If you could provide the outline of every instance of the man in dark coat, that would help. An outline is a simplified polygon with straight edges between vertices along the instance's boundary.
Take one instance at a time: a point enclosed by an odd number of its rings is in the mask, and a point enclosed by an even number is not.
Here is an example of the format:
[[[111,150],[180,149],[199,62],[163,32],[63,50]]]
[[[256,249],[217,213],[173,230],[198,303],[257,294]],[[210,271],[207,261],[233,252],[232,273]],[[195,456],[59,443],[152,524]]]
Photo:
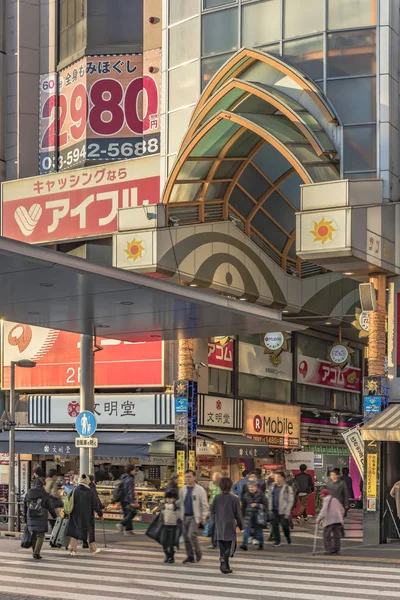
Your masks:
[[[102,510],[98,504],[95,496],[89,486],[90,482],[89,477],[82,475],[78,482],[78,486],[73,490],[73,509],[69,517],[69,524],[67,529],[66,536],[71,538],[70,543],[71,556],[76,556],[78,540],[85,542],[89,537],[89,547],[91,554],[96,554],[101,551],[96,547],[94,536],[95,525],[94,518],[95,511],[103,522],[104,519]]]
[[[136,513],[136,510],[134,506],[135,502],[135,464],[128,464],[125,469],[126,472],[121,476],[122,488],[122,495],[121,506],[124,514],[124,518],[116,527],[127,536],[134,534],[132,521]]]
[[[241,547],[242,550],[248,550],[248,541],[252,530],[254,530],[256,538],[259,544],[259,549],[262,550],[264,546],[264,541],[262,525],[258,523],[257,517],[258,511],[267,512],[267,499],[265,494],[260,490],[255,481],[249,481],[246,492],[242,498],[242,511],[244,518],[245,530]]]
[[[216,531],[215,536],[219,544],[220,550],[220,569],[223,574],[227,574],[232,573],[229,562],[229,558],[233,556],[236,548],[236,528],[243,530],[244,525],[240,507],[240,503],[237,497],[231,493],[232,485],[231,479],[225,477],[220,480],[220,485],[222,493],[216,496],[211,506],[211,513],[213,517]]]
[[[34,481],[34,487],[28,491],[25,497],[24,504],[25,519],[29,530],[32,536],[32,548],[33,558],[37,560],[43,558],[40,554],[44,540],[45,534],[48,529],[48,512],[54,520],[57,516],[52,504],[50,495],[45,491],[44,484],[44,479],[37,477]]]
[[[298,492],[297,494],[300,500],[300,506],[297,515],[297,519],[300,524],[301,521],[301,517],[304,517],[304,521],[308,521],[307,508],[308,500],[310,496],[314,491],[314,487],[313,482],[311,475],[307,471],[307,464],[301,464],[299,468],[300,468],[300,473],[296,474],[295,479],[296,484]]]

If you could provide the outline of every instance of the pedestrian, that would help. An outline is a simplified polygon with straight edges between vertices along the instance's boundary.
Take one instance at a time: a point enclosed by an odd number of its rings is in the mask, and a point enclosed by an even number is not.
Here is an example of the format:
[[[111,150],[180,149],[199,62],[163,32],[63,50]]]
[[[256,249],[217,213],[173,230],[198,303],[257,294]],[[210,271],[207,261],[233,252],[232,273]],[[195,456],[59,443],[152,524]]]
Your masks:
[[[182,522],[186,553],[186,558],[182,563],[189,563],[200,562],[202,555],[198,538],[199,524],[205,525],[209,509],[206,492],[203,487],[197,484],[195,478],[195,474],[193,470],[187,470],[185,473],[185,484],[180,491],[180,517]]]
[[[221,494],[216,496],[211,506],[211,512],[215,523],[216,535],[220,550],[220,569],[223,574],[227,574],[232,573],[232,569],[230,568],[229,559],[234,556],[236,548],[236,528],[242,531],[244,526],[242,514],[240,508],[240,503],[237,497],[231,493],[232,487],[232,482],[230,478],[222,477],[220,481]]]
[[[345,483],[347,487],[349,500],[350,499],[354,499],[355,497],[353,487],[353,481],[349,474],[349,468],[345,466],[342,470],[342,479]]]
[[[174,473],[171,477],[166,487],[166,492],[170,492],[171,491],[175,492],[177,497],[178,497],[179,493],[178,480],[178,474]]]
[[[274,475],[274,484],[270,487],[268,499],[268,504],[274,542],[273,546],[277,547],[281,545],[280,525],[282,528],[288,544],[291,544],[289,521],[290,512],[292,508],[294,496],[292,488],[287,485],[284,472],[280,471],[276,471]]]
[[[326,488],[330,491],[331,495],[335,498],[340,502],[344,509],[344,514],[347,514],[349,507],[349,498],[348,489],[346,483],[340,477],[338,473],[339,469],[332,470],[329,475],[331,480],[326,484]],[[345,535],[344,526],[342,523],[341,532],[343,538]]]
[[[45,473],[42,467],[38,466],[34,468],[33,477],[32,487],[34,487],[34,485],[35,479],[40,478],[44,480],[45,478]]]
[[[248,491],[248,486],[250,482],[254,483],[254,484],[258,485],[258,478],[256,472],[252,471],[254,472],[250,472],[247,476],[247,481],[243,486],[242,494],[242,498]]]
[[[94,537],[95,526],[94,515],[96,511],[102,523],[104,520],[103,513],[98,503],[94,494],[89,486],[90,480],[88,476],[82,475],[78,481],[78,485],[73,491],[73,508],[69,516],[69,522],[66,533],[66,536],[71,538],[69,546],[71,556],[77,556],[77,550],[78,540],[85,542],[89,539],[89,550],[92,555],[99,553],[100,549],[97,548]]]
[[[106,466],[107,465],[101,465],[95,472],[95,479],[96,483],[107,481],[111,480],[112,478]]]
[[[341,536],[341,530],[343,526],[344,513],[344,509],[339,500],[332,496],[328,489],[323,489],[320,494],[320,498],[322,499],[322,506],[317,518],[317,523],[321,523],[323,520],[323,526],[324,528],[323,535],[325,550],[325,554],[330,555],[336,555],[340,554]]]
[[[56,514],[56,519],[52,518],[49,512],[48,519],[49,523],[52,531],[57,519],[60,516],[63,505],[60,486],[57,482],[57,469],[50,469],[47,477],[45,481],[45,491],[51,496],[52,504]]]
[[[244,516],[244,523],[245,527],[242,545],[240,546],[242,550],[247,551],[249,538],[253,530],[254,532],[254,536],[258,543],[258,549],[262,550],[264,546],[263,526],[266,522],[267,504],[267,499],[265,495],[258,486],[256,482],[250,481],[247,485],[247,489],[242,498],[242,513]]]
[[[210,508],[214,500],[215,500],[216,496],[222,493],[220,485],[222,474],[218,472],[214,472],[212,476],[209,487],[209,502]],[[216,534],[215,523],[213,516],[211,511],[210,518],[210,533],[211,543],[208,549],[216,549],[218,544],[215,535]]]
[[[135,486],[140,487],[142,483],[143,484],[145,480],[145,476],[144,473],[139,465],[138,464],[135,468]]]
[[[248,482],[248,477],[249,471],[245,470],[242,473],[242,479],[241,479],[236,483],[234,485],[232,489],[233,493],[239,498],[239,501],[241,501],[243,492],[243,488]]]
[[[301,464],[299,468],[300,468],[300,473],[296,474],[295,479],[296,484],[298,491],[298,495],[300,502],[300,506],[297,515],[297,521],[301,524],[301,517],[303,517],[305,522],[309,521],[308,520],[307,509],[308,500],[310,496],[314,491],[314,487],[313,482],[311,475],[307,473],[307,464]]]
[[[24,501],[24,506],[25,520],[32,537],[32,550],[33,558],[37,560],[42,559],[41,552],[45,536],[48,529],[48,514],[50,513],[52,519],[56,520],[57,516],[52,504],[50,494],[47,493],[44,487],[44,479],[40,477],[36,477],[34,483],[34,487],[27,492]]]
[[[177,494],[172,490],[165,493],[165,503],[162,509],[162,514],[163,524],[161,532],[161,543],[164,551],[165,557],[164,563],[172,564],[175,562],[174,557],[177,540],[177,523],[180,515],[178,505]]]
[[[122,475],[119,487],[121,493],[120,500],[121,505],[124,516],[124,519],[118,524],[115,526],[126,536],[133,536],[134,534],[132,521],[136,513],[135,505],[135,476],[136,466],[130,463],[125,467],[125,474]]]
[[[292,531],[294,529],[293,518],[293,513],[297,506],[298,500],[298,486],[292,471],[291,471],[287,474],[286,481],[287,485],[293,490],[293,496],[294,498],[291,512],[289,518],[289,526]]]

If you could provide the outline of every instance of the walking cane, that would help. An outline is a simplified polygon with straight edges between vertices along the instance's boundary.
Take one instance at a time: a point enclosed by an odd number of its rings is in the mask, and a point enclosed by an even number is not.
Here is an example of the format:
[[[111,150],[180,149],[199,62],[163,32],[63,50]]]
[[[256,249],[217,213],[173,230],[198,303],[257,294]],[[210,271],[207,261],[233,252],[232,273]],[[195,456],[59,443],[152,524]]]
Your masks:
[[[102,524],[103,528],[103,532],[104,542],[104,547],[107,548],[106,540],[105,527],[104,520]]]
[[[316,553],[318,537],[318,522],[316,522],[314,537],[313,550],[312,555],[314,556]]]

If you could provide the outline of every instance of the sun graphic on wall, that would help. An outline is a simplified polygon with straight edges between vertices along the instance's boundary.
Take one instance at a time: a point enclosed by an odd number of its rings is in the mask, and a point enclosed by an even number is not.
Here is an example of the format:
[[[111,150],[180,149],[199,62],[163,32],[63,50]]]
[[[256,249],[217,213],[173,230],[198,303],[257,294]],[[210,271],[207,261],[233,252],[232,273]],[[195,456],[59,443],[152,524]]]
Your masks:
[[[127,242],[127,246],[125,250],[128,259],[132,259],[135,262],[139,259],[143,257],[143,253],[145,252],[145,248],[142,241],[135,238],[130,242]]]
[[[323,217],[319,222],[314,222],[314,229],[310,233],[314,235],[314,242],[322,242],[324,245],[328,240],[331,241],[333,240],[333,235],[337,230],[333,225],[334,222],[333,219],[327,220]]]

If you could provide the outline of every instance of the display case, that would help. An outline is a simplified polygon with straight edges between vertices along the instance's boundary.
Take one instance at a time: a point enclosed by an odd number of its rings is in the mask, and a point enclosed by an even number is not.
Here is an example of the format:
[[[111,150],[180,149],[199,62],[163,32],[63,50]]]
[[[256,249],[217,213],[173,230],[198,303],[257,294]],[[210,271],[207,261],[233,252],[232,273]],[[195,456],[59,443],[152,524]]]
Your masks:
[[[145,523],[149,523],[153,520],[153,516],[160,508],[165,492],[149,486],[145,487],[139,487],[135,488],[135,497],[137,505],[137,513],[133,521],[141,521]],[[114,482],[97,483],[97,490],[100,500],[104,506],[104,518],[111,520],[120,520],[124,517],[120,503],[112,503],[114,491],[119,485],[119,481]]]

